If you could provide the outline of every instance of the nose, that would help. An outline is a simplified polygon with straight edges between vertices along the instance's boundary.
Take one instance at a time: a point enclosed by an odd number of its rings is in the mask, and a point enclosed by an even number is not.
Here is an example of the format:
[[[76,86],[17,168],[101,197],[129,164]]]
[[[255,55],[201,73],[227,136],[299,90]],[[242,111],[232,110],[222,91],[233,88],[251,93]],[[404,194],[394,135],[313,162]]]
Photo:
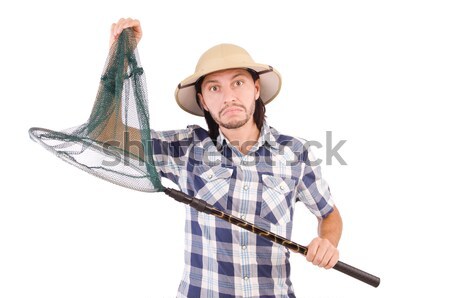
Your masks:
[[[229,87],[224,87],[223,90],[223,102],[226,104],[236,101],[237,98],[235,93],[233,89]]]

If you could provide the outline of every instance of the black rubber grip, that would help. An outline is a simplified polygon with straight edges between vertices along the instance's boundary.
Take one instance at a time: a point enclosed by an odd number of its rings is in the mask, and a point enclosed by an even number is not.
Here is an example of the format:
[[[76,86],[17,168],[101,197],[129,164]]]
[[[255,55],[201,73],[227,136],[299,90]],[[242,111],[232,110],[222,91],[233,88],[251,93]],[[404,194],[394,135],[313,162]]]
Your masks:
[[[370,285],[374,287],[378,287],[380,283],[380,278],[369,273],[363,271],[359,269],[347,264],[340,261],[339,260],[333,268],[341,272],[357,279]]]

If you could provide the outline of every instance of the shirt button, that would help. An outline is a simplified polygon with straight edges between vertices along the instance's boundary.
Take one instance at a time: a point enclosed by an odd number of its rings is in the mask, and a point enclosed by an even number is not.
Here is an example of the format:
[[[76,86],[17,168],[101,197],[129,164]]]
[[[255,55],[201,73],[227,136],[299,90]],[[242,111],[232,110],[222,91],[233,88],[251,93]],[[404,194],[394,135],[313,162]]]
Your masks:
[[[248,188],[248,185],[244,185],[243,189],[244,187],[244,190],[248,190],[249,186]]]
[[[241,219],[245,220],[245,215],[241,215]]]
[[[284,190],[284,186],[280,186],[280,189],[283,190]]]
[[[211,174],[210,174],[208,175],[208,179],[210,179],[214,176]]]
[[[244,276],[244,280],[247,281],[248,281],[249,277],[248,276]]]
[[[242,246],[242,250],[246,250],[247,247],[244,245]]]

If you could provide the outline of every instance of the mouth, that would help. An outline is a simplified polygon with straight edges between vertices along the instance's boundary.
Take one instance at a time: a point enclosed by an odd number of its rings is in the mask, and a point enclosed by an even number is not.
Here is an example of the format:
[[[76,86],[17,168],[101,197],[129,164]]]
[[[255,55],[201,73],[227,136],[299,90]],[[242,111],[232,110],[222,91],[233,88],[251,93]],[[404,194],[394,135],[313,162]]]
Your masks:
[[[224,109],[221,113],[222,117],[223,116],[227,114],[232,114],[243,111],[244,110],[240,107],[236,106],[231,106],[231,107]]]

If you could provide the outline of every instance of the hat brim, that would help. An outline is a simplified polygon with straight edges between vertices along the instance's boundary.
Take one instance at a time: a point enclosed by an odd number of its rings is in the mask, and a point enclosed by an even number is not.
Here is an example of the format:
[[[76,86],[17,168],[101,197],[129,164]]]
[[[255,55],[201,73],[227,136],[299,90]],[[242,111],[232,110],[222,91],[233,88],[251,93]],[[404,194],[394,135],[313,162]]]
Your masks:
[[[252,69],[258,73],[260,78],[260,96],[264,104],[267,104],[273,100],[278,94],[281,88],[281,84],[282,82],[280,73],[275,69],[268,65],[260,64],[256,64],[230,66],[232,67],[225,68],[228,69],[240,68],[247,69]],[[198,116],[202,116],[204,115],[203,111],[197,102],[196,97],[195,84],[199,78],[208,74],[225,69],[210,69],[207,72],[195,73],[184,80],[178,85],[175,91],[175,97],[178,105],[187,112]]]

